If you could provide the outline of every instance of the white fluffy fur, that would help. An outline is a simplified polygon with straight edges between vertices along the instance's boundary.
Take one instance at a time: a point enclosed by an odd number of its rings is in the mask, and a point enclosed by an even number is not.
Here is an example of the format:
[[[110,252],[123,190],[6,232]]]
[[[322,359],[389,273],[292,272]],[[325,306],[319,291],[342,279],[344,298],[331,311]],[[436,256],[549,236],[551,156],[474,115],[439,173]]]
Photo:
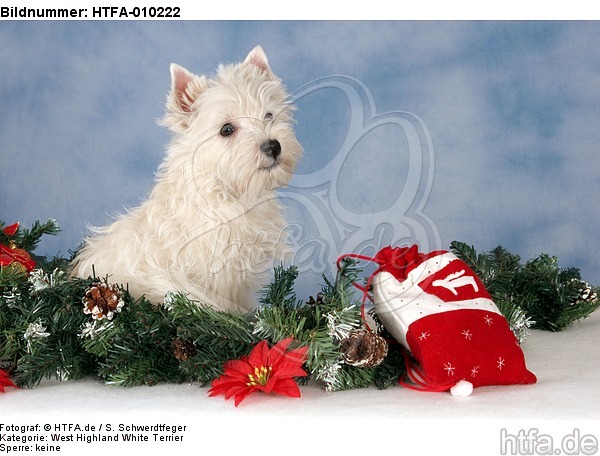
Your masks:
[[[89,277],[93,267],[97,277],[110,275],[110,282],[127,284],[134,297],[144,295],[152,302],[161,303],[167,291],[181,291],[196,299],[224,310],[248,310],[255,306],[255,293],[268,279],[274,260],[281,260],[284,253],[284,220],[273,190],[286,184],[293,174],[302,150],[292,128],[292,116],[287,94],[278,78],[272,73],[263,50],[258,46],[240,64],[219,66],[215,78],[194,75],[178,65],[171,65],[172,87],[167,102],[167,113],[162,123],[174,132],[174,136],[157,174],[156,184],[148,199],[139,207],[121,216],[110,226],[94,229],[94,236],[87,239],[73,263],[72,276]],[[280,141],[281,153],[275,160],[260,150],[261,143],[271,139]],[[236,128],[231,136],[222,136],[219,131],[227,122]]]

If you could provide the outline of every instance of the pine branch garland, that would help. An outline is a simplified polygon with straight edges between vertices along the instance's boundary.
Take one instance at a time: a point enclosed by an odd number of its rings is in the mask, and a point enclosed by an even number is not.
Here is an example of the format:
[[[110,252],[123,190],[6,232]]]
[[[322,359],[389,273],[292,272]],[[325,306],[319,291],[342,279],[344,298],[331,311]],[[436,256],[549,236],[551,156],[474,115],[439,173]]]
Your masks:
[[[37,385],[43,379],[69,380],[82,378],[95,372],[95,359],[81,347],[77,329],[82,325],[86,318],[81,311],[80,304],[81,294],[87,285],[86,281],[79,279],[71,281],[58,280],[55,284],[29,294],[22,294],[20,305],[12,307],[15,312],[16,330],[12,338],[15,343],[13,352],[18,361],[16,372],[16,382],[21,386],[31,387]],[[44,336],[28,335],[36,324],[44,328]]]
[[[33,387],[45,379],[67,380],[96,375],[108,384],[126,386],[170,382],[195,381],[205,386],[221,375],[226,362],[247,355],[262,339],[273,345],[289,336],[309,348],[305,368],[309,375],[303,382],[313,379],[322,382],[328,391],[368,387],[389,388],[406,372],[400,344],[390,343],[387,355],[376,367],[358,367],[345,364],[339,345],[352,331],[365,328],[355,287],[362,272],[356,260],[349,258],[342,260],[334,281],[323,276],[323,286],[317,298],[305,303],[297,299],[294,288],[298,273],[297,267],[275,267],[273,282],[263,291],[258,310],[249,313],[223,312],[191,300],[182,293],[168,293],[163,306],[155,306],[143,298],[134,301],[125,288],[118,288],[125,305],[106,319],[97,312],[96,319],[83,311],[103,302],[85,304],[82,298],[107,299],[107,295],[98,296],[89,293],[91,285],[98,287],[99,278],[67,279],[68,259],[57,257],[50,259],[35,257],[38,268],[28,273],[24,268],[10,264],[0,267],[0,361],[8,362],[20,387]],[[481,254],[465,243],[455,242],[450,246],[479,276],[521,342],[530,326],[558,331],[589,315],[599,307],[598,290],[582,280],[578,268],[559,268],[557,258],[544,255],[522,264],[520,257],[500,247]],[[55,234],[60,230],[52,219],[45,223],[36,222],[30,230],[10,226],[4,233],[5,224],[0,222],[0,243],[33,250],[44,234]],[[378,333],[392,342],[391,338],[372,313]]]
[[[253,315],[230,312],[222,312],[208,306],[190,300],[184,295],[180,293],[168,295],[164,306],[167,313],[167,317],[176,329],[176,338],[186,340],[193,344],[196,352],[180,363],[179,367],[188,377],[205,385],[221,374],[223,365],[228,359],[235,359],[248,354],[254,345],[260,340],[253,332]]]
[[[582,279],[579,270],[575,268],[560,268],[556,257],[543,254],[522,264],[519,256],[511,253],[500,246],[487,253],[477,254],[474,248],[462,242],[455,241],[450,245],[453,252],[467,263],[481,279],[501,311],[506,316],[514,330],[516,326],[527,326],[527,320],[532,328],[556,331],[561,331],[589,315],[600,307],[597,290]],[[580,300],[580,294],[588,290],[586,298]]]
[[[163,382],[180,382],[185,379],[179,369],[179,365],[171,350],[171,343],[176,334],[176,330],[169,322],[164,310],[156,307],[142,297],[134,302],[125,290],[124,299],[126,303],[122,312],[109,323],[104,323],[106,329],[90,333],[90,342],[86,345],[87,349],[93,353],[103,354],[100,363],[99,375],[109,384],[127,386],[144,384],[151,385]]]
[[[35,249],[44,235],[56,235],[61,231],[55,219],[50,219],[43,223],[35,221],[30,229],[24,229],[20,227],[14,235],[10,236],[3,232],[6,227],[5,223],[0,221],[0,243],[6,244],[12,242],[22,249],[32,253]]]
[[[338,377],[344,373],[344,365],[338,344],[348,331],[361,325],[358,307],[354,301],[353,284],[356,280],[360,271],[355,260],[346,258],[343,262],[333,283],[324,277],[325,284],[320,295],[320,302],[304,305],[297,301],[293,289],[293,283],[297,275],[297,270],[293,267],[288,269],[278,268],[275,272],[275,279],[266,291],[262,306],[256,313],[255,335],[276,342],[290,336],[309,347],[306,365],[310,377],[323,381],[328,390],[345,389],[348,384],[363,385],[366,380],[347,381],[351,376]]]

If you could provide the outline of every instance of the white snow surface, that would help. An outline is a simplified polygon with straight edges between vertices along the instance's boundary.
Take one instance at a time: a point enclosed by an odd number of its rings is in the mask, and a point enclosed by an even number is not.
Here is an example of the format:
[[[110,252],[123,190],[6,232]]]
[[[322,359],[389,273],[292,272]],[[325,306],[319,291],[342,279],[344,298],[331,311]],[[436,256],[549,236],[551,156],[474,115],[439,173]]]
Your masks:
[[[117,455],[139,450],[152,454],[214,454],[220,447],[227,454],[315,454],[311,449],[319,448],[318,454],[350,454],[396,449],[402,454],[417,454],[407,450],[419,447],[418,454],[510,454],[513,449],[518,450],[518,431],[527,431],[531,435],[550,435],[556,450],[565,438],[571,442],[573,436],[600,439],[600,311],[558,334],[534,329],[523,345],[527,366],[538,378],[538,384],[475,388],[469,397],[454,397],[449,393],[428,393],[414,391],[398,386],[383,390],[373,388],[327,393],[317,382],[301,387],[302,398],[294,399],[260,393],[252,394],[236,408],[231,400],[225,401],[222,396],[209,398],[207,389],[194,384],[165,384],[152,387],[111,387],[91,378],[78,381],[47,381],[31,389],[9,389],[0,396],[0,424],[39,425],[50,424],[53,432],[60,423],[94,426],[112,424],[112,432],[102,432],[111,436],[119,425],[151,425],[162,424],[186,426],[180,442],[154,442],[152,432],[146,432],[150,442],[62,442],[60,454]]]

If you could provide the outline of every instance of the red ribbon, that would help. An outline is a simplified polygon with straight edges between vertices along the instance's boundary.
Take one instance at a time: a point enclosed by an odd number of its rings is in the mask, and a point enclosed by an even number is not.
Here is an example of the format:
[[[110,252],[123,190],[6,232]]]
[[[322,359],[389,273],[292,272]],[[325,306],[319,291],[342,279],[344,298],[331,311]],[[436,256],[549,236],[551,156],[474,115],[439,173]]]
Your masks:
[[[19,227],[19,222],[18,222],[4,228],[3,231],[7,236],[11,237],[15,235]]]
[[[12,245],[8,246],[0,243],[0,266],[7,266],[16,262],[25,268],[27,272],[31,272],[35,268],[36,264],[26,250],[18,248]],[[3,231],[7,236],[11,237],[16,234],[19,227],[19,222],[11,225],[4,228]]]

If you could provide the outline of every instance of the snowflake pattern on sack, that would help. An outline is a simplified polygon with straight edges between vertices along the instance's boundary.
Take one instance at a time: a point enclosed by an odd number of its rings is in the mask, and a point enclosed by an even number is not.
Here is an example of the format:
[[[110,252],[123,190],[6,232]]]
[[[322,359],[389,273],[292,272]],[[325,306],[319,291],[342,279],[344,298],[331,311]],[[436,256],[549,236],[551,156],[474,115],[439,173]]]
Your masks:
[[[464,379],[476,386],[523,383],[535,383],[535,376],[525,369],[524,359],[520,346],[514,343],[515,337],[505,320],[498,318],[494,319],[485,311],[466,309],[431,315],[416,321],[409,328],[407,339],[411,352],[427,374],[436,384],[447,382],[451,378],[453,382]],[[468,326],[469,330],[461,329]]]
[[[536,376],[526,369],[523,352],[507,321],[496,306],[481,280],[465,263],[450,252],[439,251],[420,256],[421,261],[404,267],[400,276],[393,265],[386,264],[373,282],[376,312],[390,333],[408,349],[416,362],[414,370],[410,362],[408,368],[412,374],[411,379],[419,383],[419,388],[428,391],[441,391],[449,389],[462,379],[469,382],[474,386],[520,384],[536,383]]]

